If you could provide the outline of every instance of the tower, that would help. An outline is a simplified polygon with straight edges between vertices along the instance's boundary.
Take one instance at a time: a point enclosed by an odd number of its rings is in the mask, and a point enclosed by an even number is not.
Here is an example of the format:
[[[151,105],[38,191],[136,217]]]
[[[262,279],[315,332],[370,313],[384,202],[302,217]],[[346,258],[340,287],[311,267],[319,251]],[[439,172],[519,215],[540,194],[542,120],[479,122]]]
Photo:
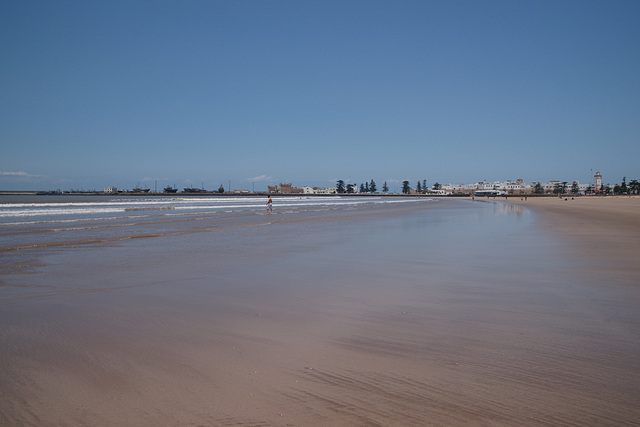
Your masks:
[[[595,173],[594,180],[594,189],[596,194],[598,194],[599,193],[601,188],[602,188],[602,176],[599,171]]]

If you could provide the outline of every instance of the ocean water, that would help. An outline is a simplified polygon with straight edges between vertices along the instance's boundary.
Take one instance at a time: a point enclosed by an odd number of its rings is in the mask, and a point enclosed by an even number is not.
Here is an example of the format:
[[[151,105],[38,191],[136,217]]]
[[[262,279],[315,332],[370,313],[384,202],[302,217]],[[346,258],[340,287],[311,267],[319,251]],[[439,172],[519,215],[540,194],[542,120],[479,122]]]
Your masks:
[[[146,196],[142,197],[60,196],[29,197],[25,196],[6,196],[0,198],[0,251],[8,251],[20,248],[87,243],[153,234],[157,235],[175,232],[187,232],[197,229],[198,221],[208,221],[207,226],[215,222],[246,216],[250,217],[266,213],[266,197],[188,197]],[[296,214],[337,210],[341,211],[369,206],[415,203],[421,199],[367,197],[275,197],[274,207],[277,214]]]

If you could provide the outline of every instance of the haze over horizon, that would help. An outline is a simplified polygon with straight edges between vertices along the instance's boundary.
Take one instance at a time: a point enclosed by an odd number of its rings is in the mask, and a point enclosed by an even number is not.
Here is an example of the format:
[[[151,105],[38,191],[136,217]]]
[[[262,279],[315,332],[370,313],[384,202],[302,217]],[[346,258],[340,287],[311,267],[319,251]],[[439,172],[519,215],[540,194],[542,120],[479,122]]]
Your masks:
[[[0,49],[3,65],[0,69],[0,190],[29,190],[126,188],[163,186],[219,188],[262,190],[279,182],[327,187],[338,181],[396,183],[427,180],[427,184],[506,180],[587,182],[600,170],[607,185],[640,178],[640,25],[640,1],[399,1],[189,1],[32,2],[8,0],[0,4]]]

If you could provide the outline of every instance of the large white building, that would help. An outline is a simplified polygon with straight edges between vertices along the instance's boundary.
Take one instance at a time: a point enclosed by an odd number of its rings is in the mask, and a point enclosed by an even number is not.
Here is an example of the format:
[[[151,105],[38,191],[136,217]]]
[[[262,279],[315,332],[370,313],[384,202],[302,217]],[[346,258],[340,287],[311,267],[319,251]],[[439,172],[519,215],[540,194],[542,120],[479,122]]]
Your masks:
[[[337,192],[337,187],[327,188],[305,186],[303,188],[303,193],[306,194],[336,194]]]

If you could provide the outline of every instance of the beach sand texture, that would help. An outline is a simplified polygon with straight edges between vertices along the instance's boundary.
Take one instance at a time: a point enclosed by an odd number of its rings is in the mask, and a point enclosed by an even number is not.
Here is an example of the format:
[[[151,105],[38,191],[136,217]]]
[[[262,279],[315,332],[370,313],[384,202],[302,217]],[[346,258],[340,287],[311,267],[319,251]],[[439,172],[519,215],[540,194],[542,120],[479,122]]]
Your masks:
[[[428,425],[553,426],[639,425],[640,421],[640,297],[638,266],[628,261],[640,252],[638,199],[583,199],[566,201],[530,198],[526,201],[442,200],[409,206],[356,209],[348,212],[282,213],[230,220],[222,228],[200,217],[201,231],[96,244],[45,248],[25,255],[30,267],[9,269],[0,276],[0,349],[0,422],[10,425],[71,425],[424,426]],[[606,252],[584,247],[591,243],[606,247]]]
[[[627,283],[639,285],[640,265],[638,258],[640,251],[640,196],[598,197],[576,197],[566,196],[561,198],[553,197],[528,197],[526,201],[519,197],[510,198],[509,202],[538,211],[541,215],[541,223],[548,229],[567,237],[566,243],[573,248],[571,252],[587,257],[592,260],[588,267],[594,270],[605,271],[610,277],[621,277]]]

